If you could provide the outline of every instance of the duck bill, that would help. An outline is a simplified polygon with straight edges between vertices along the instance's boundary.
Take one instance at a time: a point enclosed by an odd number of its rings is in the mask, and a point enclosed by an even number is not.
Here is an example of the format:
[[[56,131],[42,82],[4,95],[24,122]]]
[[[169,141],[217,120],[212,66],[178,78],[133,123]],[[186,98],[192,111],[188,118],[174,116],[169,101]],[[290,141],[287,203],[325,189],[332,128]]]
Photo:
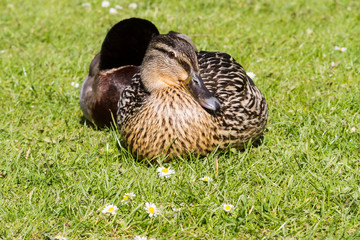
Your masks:
[[[219,110],[221,106],[220,102],[211,94],[204,84],[200,76],[196,74],[192,69],[190,74],[189,74],[188,78],[185,82],[185,88],[187,88],[195,99],[199,102],[200,105],[206,109],[210,110],[215,111]]]

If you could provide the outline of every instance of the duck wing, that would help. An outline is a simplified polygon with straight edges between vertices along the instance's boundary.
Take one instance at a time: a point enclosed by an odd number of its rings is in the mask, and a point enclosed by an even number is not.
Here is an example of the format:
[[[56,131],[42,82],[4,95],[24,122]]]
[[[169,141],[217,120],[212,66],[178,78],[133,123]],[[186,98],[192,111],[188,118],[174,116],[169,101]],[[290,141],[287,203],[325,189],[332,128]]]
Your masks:
[[[99,71],[99,60],[100,56],[98,53],[90,65],[89,74],[83,81],[80,92],[80,106],[86,119],[87,119],[93,122],[99,127],[109,126],[113,122],[113,118],[116,119],[117,105],[121,94],[125,88],[131,84],[131,80],[135,73],[139,72],[139,66],[129,65],[107,70]]]
[[[200,70],[200,74],[206,86],[211,93],[216,97],[225,98],[229,95],[229,91],[237,93],[240,93],[244,91],[244,87],[247,84],[255,85],[251,79],[247,76],[245,71],[242,66],[233,59],[229,54],[220,52],[210,52],[202,51],[198,53],[198,61]]]
[[[159,32],[155,25],[148,20],[136,18],[129,18],[121,21],[114,25],[107,34],[103,42],[100,53],[95,56],[90,65],[88,76],[84,80],[81,87],[80,96],[80,106],[86,119],[95,123],[98,127],[109,126],[113,122],[112,119],[116,116],[118,101],[123,91],[126,87],[131,85],[131,80],[134,74],[138,72],[150,40],[155,36],[159,34]]]
[[[229,134],[222,137],[225,139],[239,139],[243,140],[247,136],[255,136],[262,132],[267,121],[268,113],[267,104],[264,97],[251,79],[246,73],[243,67],[232,58],[229,54],[220,52],[210,52],[202,51],[198,53],[198,60],[201,76],[205,85],[208,89],[221,103],[221,108],[219,112],[215,113],[220,122],[222,127]]]

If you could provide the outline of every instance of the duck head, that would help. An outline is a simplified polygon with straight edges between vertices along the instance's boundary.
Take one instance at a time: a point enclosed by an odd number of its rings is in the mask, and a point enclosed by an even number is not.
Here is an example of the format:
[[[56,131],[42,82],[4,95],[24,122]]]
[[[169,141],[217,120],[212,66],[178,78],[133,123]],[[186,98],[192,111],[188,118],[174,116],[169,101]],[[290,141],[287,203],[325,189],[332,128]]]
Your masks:
[[[211,94],[204,84],[200,76],[196,51],[196,47],[189,37],[183,34],[174,32],[170,32],[167,34],[159,35],[153,38],[150,43],[144,57],[141,68],[141,78],[145,88],[150,93],[155,90],[171,87],[182,87],[188,91],[200,105],[206,109],[214,111],[219,110],[221,106],[219,101]]]

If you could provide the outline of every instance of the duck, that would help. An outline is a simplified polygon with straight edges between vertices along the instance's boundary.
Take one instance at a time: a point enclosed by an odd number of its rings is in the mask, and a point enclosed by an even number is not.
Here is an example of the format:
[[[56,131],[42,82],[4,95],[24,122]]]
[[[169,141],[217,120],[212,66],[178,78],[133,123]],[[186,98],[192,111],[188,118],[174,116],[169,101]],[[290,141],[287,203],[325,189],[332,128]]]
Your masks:
[[[268,117],[268,110],[265,98],[241,65],[227,53],[221,52],[198,51],[190,37],[184,34],[171,31],[166,34],[159,34],[154,27],[148,40],[141,42],[142,46],[146,46],[146,50],[140,54],[141,64],[135,65],[113,65],[113,68],[99,71],[93,81],[104,76],[115,74],[118,82],[123,86],[117,88],[117,103],[116,122],[123,140],[132,154],[137,158],[153,160],[163,155],[166,161],[179,157],[185,157],[191,154],[204,156],[217,149],[221,151],[230,147],[241,150],[245,148],[249,142],[254,142],[263,135]],[[133,70],[127,77],[121,72],[129,67]],[[93,61],[96,66],[102,66],[96,61],[96,56]],[[126,38],[131,39],[126,32]],[[115,41],[109,46],[115,46]],[[90,71],[96,68],[90,66]],[[112,105],[116,102],[113,98]]]
[[[80,90],[79,100],[81,109],[86,120],[94,124],[99,128],[110,127],[116,125],[115,120],[118,107],[117,106],[120,96],[125,87],[129,85],[134,74],[138,72],[149,43],[152,37],[158,35],[159,31],[153,23],[147,20],[138,18],[129,18],[119,22],[112,27],[107,34],[102,44],[100,52],[91,60],[88,74],[83,81]]]

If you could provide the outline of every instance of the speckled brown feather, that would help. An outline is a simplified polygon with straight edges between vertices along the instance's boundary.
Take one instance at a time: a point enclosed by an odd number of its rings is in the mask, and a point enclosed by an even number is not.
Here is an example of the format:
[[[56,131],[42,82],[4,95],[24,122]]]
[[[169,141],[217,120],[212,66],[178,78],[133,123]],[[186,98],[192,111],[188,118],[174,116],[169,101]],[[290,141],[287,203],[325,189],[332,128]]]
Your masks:
[[[200,73],[206,86],[209,90],[220,102],[222,106],[217,116],[220,122],[220,130],[224,145],[226,147],[230,140],[233,147],[243,148],[250,139],[255,140],[261,135],[266,125],[268,113],[266,101],[264,97],[248,76],[240,64],[237,63],[229,54],[217,52],[199,52],[198,58],[200,69]]]
[[[227,147],[230,141],[232,146],[241,149],[245,146],[250,139],[255,140],[263,133],[267,120],[268,112],[265,99],[241,66],[229,54],[217,52],[198,52],[197,57],[201,76],[207,88],[221,102],[221,109],[215,113],[207,111],[198,104],[188,92],[181,88],[173,87],[158,90],[150,94],[145,90],[141,80],[140,74],[135,74],[132,80],[132,84],[124,90],[120,98],[118,114],[118,123],[125,140],[132,152],[142,157],[150,159],[164,153],[172,157],[179,155],[185,155],[190,152],[202,155],[209,153],[218,146],[222,149]]]
[[[209,114],[195,101],[191,95],[182,88],[174,87],[169,88],[152,92],[145,103],[134,117],[129,119],[122,129],[125,138],[130,149],[141,157],[152,158],[162,153],[166,153],[172,157],[186,154],[189,152],[195,152],[203,155],[212,150],[220,143],[219,138],[217,135],[218,129],[217,119]],[[164,98],[168,100],[165,103]]]

